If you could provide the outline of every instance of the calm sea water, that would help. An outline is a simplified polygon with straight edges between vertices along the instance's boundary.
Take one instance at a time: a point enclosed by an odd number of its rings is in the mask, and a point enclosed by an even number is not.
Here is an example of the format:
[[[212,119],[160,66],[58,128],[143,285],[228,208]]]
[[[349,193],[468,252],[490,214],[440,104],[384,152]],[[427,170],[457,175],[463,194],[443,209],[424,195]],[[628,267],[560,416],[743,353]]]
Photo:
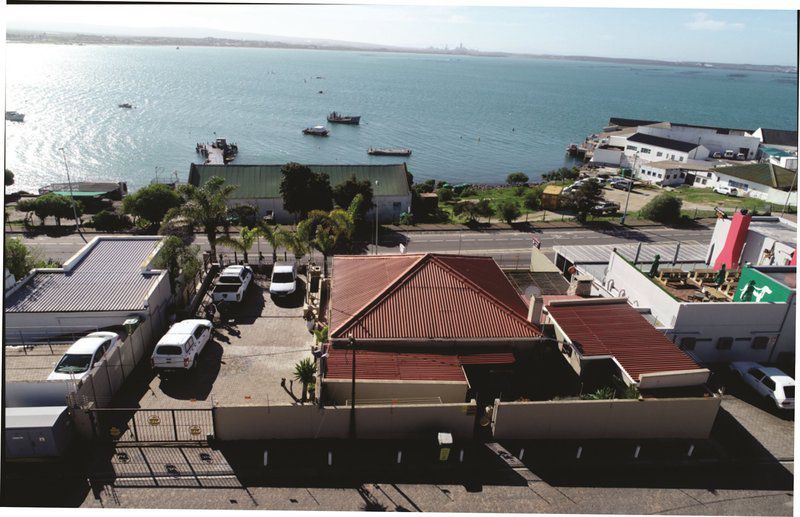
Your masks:
[[[393,163],[404,158],[367,156],[369,146],[402,146],[414,149],[407,165],[416,178],[438,178],[458,182],[501,182],[510,171],[522,170],[532,177],[565,164],[564,146],[602,128],[610,116],[667,120],[720,126],[796,129],[796,81],[791,75],[511,58],[488,58],[349,52],[223,48],[40,45],[7,44],[6,108],[27,114],[24,124],[6,122],[6,167],[16,172],[17,188],[31,190],[50,182],[66,180],[59,148],[64,147],[73,179],[125,179],[133,189],[149,183],[158,167],[162,176],[175,170],[185,182],[190,162],[197,160],[194,143],[212,139],[215,133],[239,144],[238,163]],[[332,136],[323,138],[301,135],[301,128],[325,123],[325,115],[331,110],[362,115],[361,126],[328,125]],[[118,109],[117,104],[130,101],[136,109]]]

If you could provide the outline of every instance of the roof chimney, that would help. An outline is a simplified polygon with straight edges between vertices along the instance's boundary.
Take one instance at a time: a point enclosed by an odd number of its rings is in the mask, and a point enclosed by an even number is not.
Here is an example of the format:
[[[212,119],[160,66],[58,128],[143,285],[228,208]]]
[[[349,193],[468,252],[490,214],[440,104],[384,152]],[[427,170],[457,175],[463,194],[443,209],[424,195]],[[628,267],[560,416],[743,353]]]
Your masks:
[[[528,315],[528,320],[532,323],[538,325],[541,323],[543,307],[543,298],[541,295],[541,289],[534,287],[532,289],[533,293],[530,301]]]
[[[590,297],[592,288],[593,278],[592,276],[584,274],[577,274],[572,276],[567,292],[568,295],[575,295],[583,297]]]
[[[746,239],[752,215],[751,216],[745,208],[734,214],[728,232],[725,242],[713,266],[715,270],[719,270],[723,264],[729,269],[734,269],[738,268],[740,258]]]

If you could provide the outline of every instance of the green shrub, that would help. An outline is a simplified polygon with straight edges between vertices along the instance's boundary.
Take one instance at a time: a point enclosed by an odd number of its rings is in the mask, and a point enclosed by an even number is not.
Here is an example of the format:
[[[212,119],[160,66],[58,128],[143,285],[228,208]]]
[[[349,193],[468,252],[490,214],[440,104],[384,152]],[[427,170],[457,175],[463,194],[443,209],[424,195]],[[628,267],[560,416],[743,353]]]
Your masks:
[[[541,207],[541,203],[542,195],[544,188],[540,186],[538,186],[531,189],[525,195],[523,202],[524,206],[528,209],[533,211],[537,210]]]
[[[647,203],[639,212],[640,217],[646,219],[667,224],[672,224],[676,223],[680,220],[681,214],[682,200],[674,195],[665,192],[658,195]]]
[[[518,204],[511,200],[503,200],[496,206],[496,214],[498,218],[510,224],[522,214]]]
[[[452,189],[446,188],[440,188],[437,192],[440,201],[444,202],[448,202],[454,199],[455,195]]]
[[[529,177],[525,174],[521,172],[513,172],[507,175],[506,181],[508,185],[517,185],[521,184],[528,183]]]
[[[124,214],[103,210],[93,216],[91,222],[92,225],[96,230],[106,232],[114,232],[124,230],[130,228],[132,224],[129,218]]]
[[[414,223],[414,219],[413,214],[405,212],[404,212],[400,215],[399,222],[402,225],[413,225]]]

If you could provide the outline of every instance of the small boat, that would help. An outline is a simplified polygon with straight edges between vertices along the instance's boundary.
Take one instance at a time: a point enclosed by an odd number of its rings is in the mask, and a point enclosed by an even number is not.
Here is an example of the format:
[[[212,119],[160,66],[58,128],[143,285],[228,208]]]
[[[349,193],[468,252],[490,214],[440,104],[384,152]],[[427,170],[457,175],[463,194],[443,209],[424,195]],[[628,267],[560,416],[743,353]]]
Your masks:
[[[407,148],[374,148],[370,147],[367,152],[368,154],[372,155],[395,156],[409,156],[412,154],[412,150]]]
[[[334,111],[327,116],[328,122],[335,123],[354,125],[360,125],[360,116],[353,116],[343,115]]]
[[[329,130],[323,126],[316,126],[312,127],[306,128],[302,130],[303,134],[317,136],[328,136]]]
[[[25,115],[21,113],[19,113],[15,111],[6,111],[5,114],[5,119],[8,121],[20,122],[24,122],[24,119]]]
[[[123,108],[130,109],[134,107],[129,103],[122,103],[117,105],[119,106],[117,107]]]

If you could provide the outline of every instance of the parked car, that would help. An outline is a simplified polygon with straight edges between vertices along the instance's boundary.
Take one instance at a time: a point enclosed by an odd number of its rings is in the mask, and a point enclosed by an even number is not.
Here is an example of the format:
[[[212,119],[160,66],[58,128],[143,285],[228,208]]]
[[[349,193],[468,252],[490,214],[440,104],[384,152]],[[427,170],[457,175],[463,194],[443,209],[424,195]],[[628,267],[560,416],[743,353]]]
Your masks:
[[[738,196],[738,189],[734,187],[719,185],[715,185],[713,189],[714,192],[721,194],[735,197]]]
[[[287,263],[276,263],[273,267],[269,290],[270,294],[278,296],[288,296],[295,292],[297,287],[297,270],[295,264]]]
[[[739,160],[745,160],[746,158],[746,157],[744,153],[739,153],[736,155],[736,159]]]
[[[722,158],[722,153],[718,152],[714,152],[712,156],[714,158],[718,159]]]
[[[795,383],[794,379],[779,369],[772,367],[766,367],[754,362],[743,361],[731,363],[730,369],[764,398],[775,404],[778,409],[794,409],[794,389]]]
[[[633,182],[627,179],[623,179],[618,181],[613,182],[611,186],[616,189],[628,191],[626,190],[633,190]]]
[[[612,214],[618,212],[620,208],[620,204],[615,202],[605,201],[600,203],[599,203],[592,208],[591,213],[597,215],[601,215]]]
[[[225,301],[230,302],[240,302],[244,297],[253,277],[253,271],[249,266],[236,265],[226,267],[222,272],[217,280],[214,288],[212,292],[212,301],[215,302]]]
[[[102,358],[107,353],[115,347],[120,340],[120,336],[113,332],[95,332],[79,339],[71,345],[59,361],[53,371],[48,376],[47,380],[65,380],[73,378],[77,380],[83,379]]]
[[[735,155],[735,152],[732,150],[725,150],[724,154],[724,158],[729,159],[733,159]]]
[[[187,370],[196,368],[199,355],[210,338],[213,326],[210,321],[203,319],[188,319],[174,324],[158,342],[151,357],[151,367],[158,371],[168,371]]]

